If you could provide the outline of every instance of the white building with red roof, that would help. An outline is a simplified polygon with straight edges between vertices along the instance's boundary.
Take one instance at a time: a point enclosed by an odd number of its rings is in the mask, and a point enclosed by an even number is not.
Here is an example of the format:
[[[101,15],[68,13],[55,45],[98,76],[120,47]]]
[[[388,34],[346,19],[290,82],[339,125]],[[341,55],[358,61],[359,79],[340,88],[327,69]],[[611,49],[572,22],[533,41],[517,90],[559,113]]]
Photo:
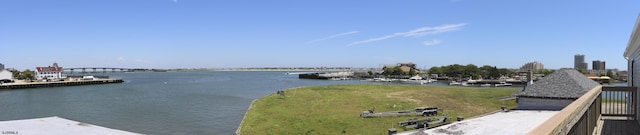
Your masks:
[[[63,67],[59,67],[57,63],[53,63],[53,65],[52,66],[44,67],[36,67],[35,74],[36,79],[39,80],[58,80],[63,79],[68,77],[66,75],[62,73],[63,69]]]

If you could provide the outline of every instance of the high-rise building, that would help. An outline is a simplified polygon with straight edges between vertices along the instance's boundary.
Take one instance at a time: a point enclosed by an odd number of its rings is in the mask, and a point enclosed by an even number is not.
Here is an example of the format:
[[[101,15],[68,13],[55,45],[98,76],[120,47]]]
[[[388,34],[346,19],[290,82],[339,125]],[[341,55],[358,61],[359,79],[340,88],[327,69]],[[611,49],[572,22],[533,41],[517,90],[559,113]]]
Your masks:
[[[544,65],[541,63],[537,61],[533,61],[535,62],[530,62],[523,65],[523,66],[519,69],[523,71],[531,70],[535,70],[544,69]]]
[[[574,69],[585,69],[585,71],[588,67],[588,65],[585,61],[585,55],[583,54],[576,54],[574,57]]]
[[[593,70],[597,70],[602,71],[606,69],[605,65],[605,61],[596,60],[592,62],[592,68]]]
[[[0,70],[6,69],[5,68],[5,66],[4,65],[0,63]]]

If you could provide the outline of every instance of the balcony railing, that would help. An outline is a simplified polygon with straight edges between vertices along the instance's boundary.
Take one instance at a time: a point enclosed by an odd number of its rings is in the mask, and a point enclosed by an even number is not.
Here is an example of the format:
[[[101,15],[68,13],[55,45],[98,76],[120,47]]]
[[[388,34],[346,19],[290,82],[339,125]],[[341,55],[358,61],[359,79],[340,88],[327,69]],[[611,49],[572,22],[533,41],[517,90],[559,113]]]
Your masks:
[[[602,116],[619,116],[626,117],[632,120],[636,120],[637,104],[636,98],[637,96],[637,91],[635,87],[603,87],[601,96],[602,100],[601,104],[602,110]]]
[[[597,127],[601,116],[620,116],[625,117],[629,120],[637,120],[636,114],[637,110],[637,87],[623,87],[597,86],[589,91],[546,121],[528,133],[529,134],[542,134],[563,135],[567,134],[576,135],[584,135],[593,134]]]

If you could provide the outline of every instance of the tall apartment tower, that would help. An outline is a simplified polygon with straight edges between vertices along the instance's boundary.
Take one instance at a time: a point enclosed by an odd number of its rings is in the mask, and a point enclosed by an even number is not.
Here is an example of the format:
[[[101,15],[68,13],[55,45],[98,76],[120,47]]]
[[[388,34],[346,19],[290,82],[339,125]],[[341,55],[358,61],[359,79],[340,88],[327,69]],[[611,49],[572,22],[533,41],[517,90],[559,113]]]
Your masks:
[[[5,68],[5,66],[4,65],[0,63],[0,70],[6,69]]]
[[[596,60],[592,62],[592,66],[593,70],[598,70],[602,71],[606,69],[605,62],[605,61]]]
[[[583,54],[576,54],[574,57],[574,69],[585,69],[585,71],[588,67],[588,65],[585,61],[585,55]]]

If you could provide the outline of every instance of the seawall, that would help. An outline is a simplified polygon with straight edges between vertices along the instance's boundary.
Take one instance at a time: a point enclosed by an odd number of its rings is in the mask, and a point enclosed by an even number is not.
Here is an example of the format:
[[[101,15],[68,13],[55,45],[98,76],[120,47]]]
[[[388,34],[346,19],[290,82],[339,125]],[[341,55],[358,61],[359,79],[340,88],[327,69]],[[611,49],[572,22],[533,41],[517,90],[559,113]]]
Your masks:
[[[21,83],[16,83],[18,84],[12,83],[5,83],[0,85],[0,90],[7,89],[19,89],[32,88],[53,87],[69,86],[86,85],[100,84],[117,83],[121,83],[125,82],[121,79],[99,79],[97,80],[89,80],[71,81],[51,82],[41,82]]]

